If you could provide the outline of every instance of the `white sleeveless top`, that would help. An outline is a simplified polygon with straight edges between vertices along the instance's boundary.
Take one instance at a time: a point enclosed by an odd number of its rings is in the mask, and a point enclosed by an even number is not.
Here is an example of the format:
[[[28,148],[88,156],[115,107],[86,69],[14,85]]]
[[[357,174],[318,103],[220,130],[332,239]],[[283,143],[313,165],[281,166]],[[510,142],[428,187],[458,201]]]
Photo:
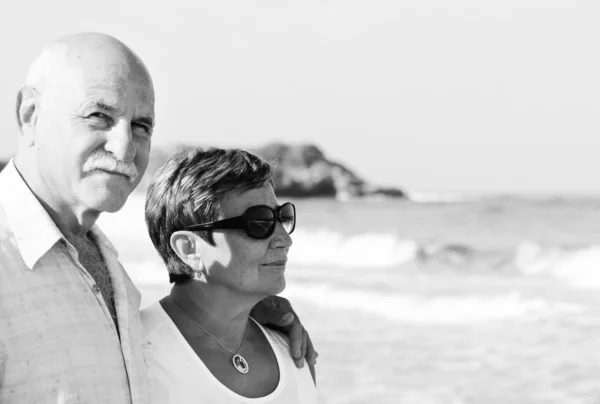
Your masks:
[[[257,323],[269,342],[278,362],[280,377],[276,389],[266,396],[258,398],[246,398],[232,391],[215,378],[185,339],[158,301],[141,311],[141,316],[149,341],[152,345],[153,359],[149,365],[152,402],[159,404],[178,403],[209,404],[213,403],[226,404],[252,403],[261,404],[267,403],[306,404],[317,403],[316,390],[308,366],[298,369],[293,361],[287,341],[276,332],[262,327]]]

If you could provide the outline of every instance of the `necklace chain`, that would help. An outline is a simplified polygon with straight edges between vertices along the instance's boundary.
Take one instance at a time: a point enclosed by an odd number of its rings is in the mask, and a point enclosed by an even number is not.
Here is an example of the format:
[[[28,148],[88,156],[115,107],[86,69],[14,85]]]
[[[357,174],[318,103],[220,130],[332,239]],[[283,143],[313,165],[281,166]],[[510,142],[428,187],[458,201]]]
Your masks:
[[[236,352],[232,351],[226,347],[214,336],[210,333],[195,320],[184,310],[174,302],[174,301],[169,294],[169,299],[177,309],[183,313],[186,316],[197,326],[204,332],[209,336],[215,340],[220,346],[235,356],[239,354],[245,341],[248,332],[249,326],[249,321],[248,321],[244,335],[240,346]]]

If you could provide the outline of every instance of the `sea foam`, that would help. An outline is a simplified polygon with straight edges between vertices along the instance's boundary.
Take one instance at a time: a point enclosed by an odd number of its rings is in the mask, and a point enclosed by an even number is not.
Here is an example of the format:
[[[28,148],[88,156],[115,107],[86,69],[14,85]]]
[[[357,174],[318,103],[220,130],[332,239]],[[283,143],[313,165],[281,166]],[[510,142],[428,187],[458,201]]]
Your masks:
[[[558,314],[580,314],[585,310],[583,306],[562,302],[551,302],[541,298],[525,297],[516,292],[494,296],[471,295],[453,296],[424,296],[408,294],[391,294],[359,289],[342,288],[332,285],[304,285],[290,284],[282,294],[294,301],[304,300],[327,309],[355,311],[376,316],[396,322],[436,325],[453,325],[515,319],[533,319],[551,316]]]

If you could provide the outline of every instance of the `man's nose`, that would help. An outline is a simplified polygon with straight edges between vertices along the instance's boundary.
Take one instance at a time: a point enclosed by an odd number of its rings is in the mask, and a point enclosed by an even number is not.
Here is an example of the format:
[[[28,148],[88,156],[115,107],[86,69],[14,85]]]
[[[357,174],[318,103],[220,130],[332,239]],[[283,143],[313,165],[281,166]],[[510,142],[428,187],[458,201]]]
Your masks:
[[[108,138],[104,148],[119,160],[125,162],[131,162],[134,160],[136,153],[136,149],[133,140],[133,135],[131,125],[126,119],[120,119],[111,129],[108,134]]]

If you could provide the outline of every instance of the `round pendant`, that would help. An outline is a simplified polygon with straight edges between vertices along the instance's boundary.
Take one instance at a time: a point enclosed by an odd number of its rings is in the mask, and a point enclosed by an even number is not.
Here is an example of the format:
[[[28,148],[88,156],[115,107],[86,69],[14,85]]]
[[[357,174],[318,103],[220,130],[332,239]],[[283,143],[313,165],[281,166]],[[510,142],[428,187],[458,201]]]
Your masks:
[[[249,370],[249,366],[245,358],[238,354],[237,354],[233,356],[232,361],[235,368],[241,373],[246,374]]]

